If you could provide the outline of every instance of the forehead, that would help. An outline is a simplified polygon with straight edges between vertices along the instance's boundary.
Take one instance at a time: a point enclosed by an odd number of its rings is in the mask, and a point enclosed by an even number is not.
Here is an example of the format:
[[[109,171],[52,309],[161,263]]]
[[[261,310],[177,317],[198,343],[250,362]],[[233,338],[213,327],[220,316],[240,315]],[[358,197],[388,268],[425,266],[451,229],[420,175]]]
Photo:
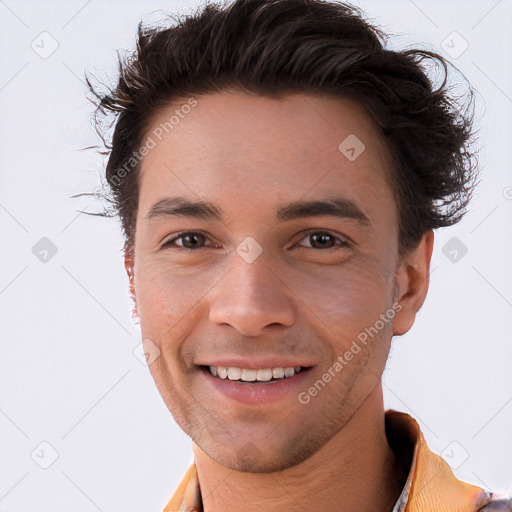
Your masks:
[[[151,138],[153,147],[143,159],[140,170],[140,210],[146,211],[157,201],[166,195],[185,196],[210,200],[217,198],[227,206],[248,207],[257,202],[261,211],[264,206],[300,198],[315,199],[337,194],[364,204],[367,210],[381,210],[392,199],[387,177],[389,172],[385,147],[376,127],[361,107],[351,100],[314,95],[290,94],[278,99],[238,92],[221,92],[193,98],[184,98],[161,109],[153,118],[144,140]]]

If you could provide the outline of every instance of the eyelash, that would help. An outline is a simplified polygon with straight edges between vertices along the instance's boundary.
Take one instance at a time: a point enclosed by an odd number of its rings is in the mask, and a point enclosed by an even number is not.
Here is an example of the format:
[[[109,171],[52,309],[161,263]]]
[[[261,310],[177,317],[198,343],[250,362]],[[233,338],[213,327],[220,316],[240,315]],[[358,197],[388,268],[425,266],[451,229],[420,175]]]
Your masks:
[[[299,242],[308,236],[315,234],[326,234],[335,239],[336,242],[340,242],[337,245],[323,249],[317,249],[319,251],[338,250],[342,248],[352,248],[352,243],[344,237],[337,236],[334,234],[328,231],[316,229],[312,229],[305,232]],[[175,241],[187,235],[202,235],[208,238],[206,234],[199,231],[184,231],[179,233],[171,239],[163,243],[162,249],[171,248],[189,252],[195,252],[200,249],[209,248],[207,247],[200,247],[195,249],[182,247],[174,245]],[[294,250],[298,246],[298,242],[292,246]],[[313,247],[305,247],[308,249],[316,249]]]

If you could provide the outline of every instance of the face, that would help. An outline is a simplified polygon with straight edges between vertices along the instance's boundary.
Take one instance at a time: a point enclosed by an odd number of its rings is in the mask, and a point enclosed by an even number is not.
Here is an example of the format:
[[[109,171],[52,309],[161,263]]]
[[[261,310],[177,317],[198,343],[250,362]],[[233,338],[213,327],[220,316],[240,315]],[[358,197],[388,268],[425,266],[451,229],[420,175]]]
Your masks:
[[[133,256],[126,258],[127,269],[133,267],[132,285],[146,350],[152,355],[149,368],[163,399],[180,427],[213,459],[230,468],[246,471],[273,471],[290,467],[313,455],[342,429],[381,378],[398,314],[398,222],[395,201],[388,183],[389,171],[384,147],[373,124],[358,105],[348,100],[292,94],[279,99],[225,92],[199,96],[193,109],[161,137],[161,127],[186,100],[159,111],[146,135],[158,133],[161,138],[143,159],[140,171],[140,191]]]

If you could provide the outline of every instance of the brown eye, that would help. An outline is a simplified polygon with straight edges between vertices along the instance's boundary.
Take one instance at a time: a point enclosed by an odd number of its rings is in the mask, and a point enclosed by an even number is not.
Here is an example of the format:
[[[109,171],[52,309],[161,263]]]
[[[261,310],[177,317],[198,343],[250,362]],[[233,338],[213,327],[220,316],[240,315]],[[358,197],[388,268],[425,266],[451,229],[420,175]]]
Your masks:
[[[201,233],[197,232],[182,232],[170,240],[164,243],[162,247],[165,248],[181,248],[189,250],[194,250],[198,248],[202,248],[204,244],[207,239],[205,235]],[[176,244],[175,242],[181,239],[181,243]]]
[[[189,233],[181,236],[183,247],[191,249],[194,249],[200,246],[205,242],[206,238],[205,236],[199,233]]]
[[[327,247],[328,248],[333,247],[333,243],[335,244],[334,238],[330,235],[326,233],[315,234],[309,235],[309,239],[311,243],[312,247],[322,249]]]
[[[343,238],[335,236],[329,232],[321,231],[310,231],[304,236],[302,240],[309,240],[309,248],[318,249],[331,249],[337,247],[350,247],[350,244]]]

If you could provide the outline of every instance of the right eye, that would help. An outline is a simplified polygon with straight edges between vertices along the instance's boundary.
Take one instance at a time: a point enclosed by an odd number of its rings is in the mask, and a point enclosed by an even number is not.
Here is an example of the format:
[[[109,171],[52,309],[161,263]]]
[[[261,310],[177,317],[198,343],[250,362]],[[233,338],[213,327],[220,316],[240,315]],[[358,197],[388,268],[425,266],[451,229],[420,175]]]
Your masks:
[[[175,235],[175,236],[163,243],[162,249],[180,249],[188,251],[194,251],[202,247],[202,245],[207,239],[206,235],[200,232],[194,231],[185,231]],[[181,239],[181,245],[175,242]],[[214,244],[214,247],[220,247],[219,244]]]

